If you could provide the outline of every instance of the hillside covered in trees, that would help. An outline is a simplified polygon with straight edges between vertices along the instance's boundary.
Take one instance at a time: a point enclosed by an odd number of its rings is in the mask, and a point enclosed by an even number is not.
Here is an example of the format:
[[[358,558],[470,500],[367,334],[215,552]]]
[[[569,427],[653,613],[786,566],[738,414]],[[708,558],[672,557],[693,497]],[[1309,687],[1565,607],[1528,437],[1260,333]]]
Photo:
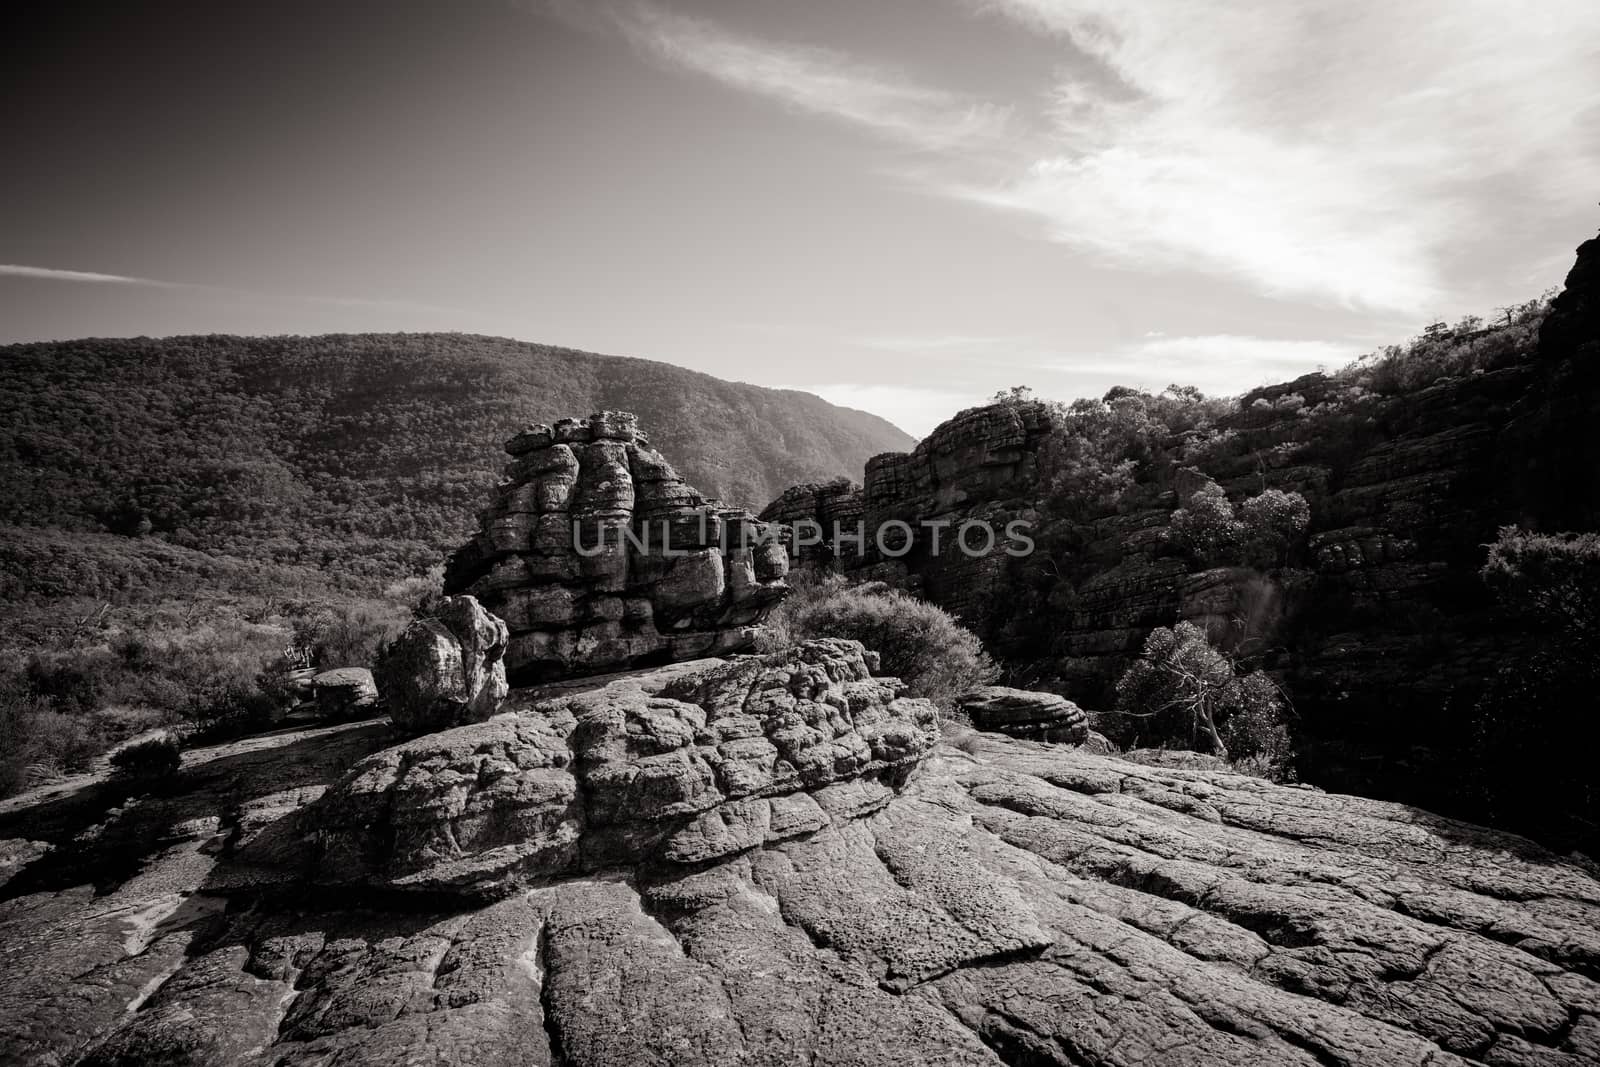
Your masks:
[[[224,336],[87,340],[7,346],[0,353],[0,525],[36,529],[4,536],[6,597],[52,592],[59,584],[82,585],[71,568],[53,575],[39,529],[153,539],[181,548],[266,563],[314,567],[332,578],[392,579],[424,570],[468,533],[472,513],[500,476],[502,442],[524,424],[608,408],[630,409],[690,483],[724,502],[758,507],[787,484],[848,473],[876,453],[909,445],[909,437],[879,417],[835,406],[809,394],[732,383],[670,365],[472,335],[408,334],[256,338]]]

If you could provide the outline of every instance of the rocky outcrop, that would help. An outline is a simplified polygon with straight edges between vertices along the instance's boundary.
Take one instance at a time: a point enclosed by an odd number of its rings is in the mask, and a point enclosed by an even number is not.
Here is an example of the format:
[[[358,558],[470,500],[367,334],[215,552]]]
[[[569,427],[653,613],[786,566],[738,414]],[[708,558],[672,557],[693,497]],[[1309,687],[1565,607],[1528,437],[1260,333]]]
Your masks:
[[[377,684],[396,729],[403,733],[423,733],[490,718],[509,691],[503,659],[510,637],[505,622],[489,613],[470,595],[443,597],[426,618],[414,620],[385,650],[377,668]]]
[[[1450,749],[1463,737],[1460,720],[1500,669],[1531,653],[1528,636],[1511,628],[1478,574],[1499,526],[1518,523],[1549,531],[1600,528],[1600,440],[1592,426],[1600,386],[1600,243],[1587,241],[1534,346],[1509,353],[1499,367],[1386,394],[1319,373],[1250,392],[1221,421],[1221,435],[1203,448],[1183,432],[1150,442],[1150,453],[1114,509],[1062,519],[1033,509],[1053,493],[1048,478],[1073,474],[1053,464],[1045,406],[1011,401],[963,413],[935,430],[911,453],[873,457],[859,495],[838,487],[801,487],[777,499],[762,515],[787,524],[806,514],[824,525],[859,508],[869,528],[893,519],[919,529],[917,546],[896,559],[875,552],[820,559],[863,579],[889,581],[955,612],[996,654],[1089,708],[1109,706],[1116,682],[1152,628],[1191,619],[1254,655],[1293,693],[1303,773],[1325,785],[1440,805],[1459,783]],[[1180,552],[1168,536],[1172,512],[1207,479],[1221,485],[1235,505],[1267,488],[1300,492],[1310,504],[1310,528],[1279,567],[1203,567]],[[949,531],[971,520],[1000,528],[1013,519],[1034,522],[1035,553],[1015,560],[997,551],[975,558],[949,550]],[[928,522],[946,523],[944,551],[934,554]]]
[[[798,557],[809,562],[833,563],[868,577],[890,580],[968,618],[987,614],[990,599],[1005,585],[1008,546],[1023,547],[1006,535],[1009,523],[1037,518],[1032,501],[1037,492],[1038,450],[1051,425],[1049,404],[1029,400],[966,410],[936,429],[910,453],[885,453],[868,460],[862,487],[843,482],[793,487],[766,507],[760,518],[793,528],[802,521],[812,523],[818,544],[799,547]],[[910,528],[909,539],[897,523]]]
[[[103,796],[0,801],[0,838],[25,838],[0,898],[0,1062],[93,1066],[431,1063],[795,1067],[1142,1067],[1146,1065],[1332,1067],[1527,1065],[1573,1067],[1600,1059],[1600,875],[1521,839],[1381,802],[1273,785],[1217,770],[1152,767],[991,734],[970,734],[931,752],[900,790],[879,804],[696,863],[657,863],[549,878],[486,906],[441,896],[393,909],[377,894],[345,902],[327,889],[252,891],[251,843],[267,839],[382,732],[348,727],[195,751],[169,789],[107,815]],[[666,682],[667,699],[692,705],[713,681],[718,692],[744,690],[745,676],[728,668]],[[673,728],[658,725],[637,742],[657,747]],[[451,733],[529,719],[520,713]],[[635,735],[603,728],[608,747]]]
[[[509,625],[511,635],[504,662],[513,684],[523,684],[750,649],[759,623],[786,592],[787,555],[772,530],[741,509],[719,507],[685,484],[639,431],[633,415],[610,411],[529,428],[506,443],[513,460],[488,509],[480,514],[481,532],[448,561],[445,591],[472,594]]]
[[[362,713],[374,707],[379,697],[372,670],[360,667],[342,667],[322,671],[310,676],[309,684],[318,714],[328,718],[338,718]]]
[[[1080,744],[1087,740],[1089,733],[1088,716],[1078,705],[1057,694],[997,686],[983,686],[959,695],[955,702],[957,710],[965,714],[976,729],[1036,740]]]
[[[552,695],[520,694],[516,712],[409,742],[369,757],[308,810],[302,818],[317,882],[490,898],[560,873],[648,864],[698,864],[816,831],[838,818],[853,819],[882,806],[937,740],[936,711],[927,701],[902,698],[898,680],[871,676],[875,659],[854,642],[820,639],[780,653],[729,661],[705,660],[568,687]]]

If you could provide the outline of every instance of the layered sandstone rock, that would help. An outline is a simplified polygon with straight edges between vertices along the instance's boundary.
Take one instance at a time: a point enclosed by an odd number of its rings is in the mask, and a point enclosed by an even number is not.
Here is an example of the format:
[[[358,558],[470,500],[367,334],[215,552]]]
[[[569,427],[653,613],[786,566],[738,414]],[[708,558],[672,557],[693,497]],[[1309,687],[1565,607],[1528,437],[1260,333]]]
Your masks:
[[[936,712],[927,701],[903,698],[898,680],[871,676],[875,659],[853,641],[821,640],[767,656],[693,662],[570,687],[539,699],[523,693],[516,712],[416,740],[369,757],[305,813],[303,827],[316,840],[314,877],[321,882],[493,897],[538,879],[572,871],[644,863],[697,864],[818,830],[837,818],[854,818],[882,806],[937,739]]]
[[[762,799],[811,798],[828,818],[695,863],[654,862],[549,878],[487,906],[442,896],[392,903],[371,893],[344,898],[325,888],[249,893],[249,841],[267,838],[381,732],[347,727],[195,751],[168,790],[108,815],[96,797],[0,800],[0,838],[24,837],[0,906],[6,981],[0,991],[0,1061],[106,1067],[434,1063],[795,1067],[1140,1067],[1167,1064],[1209,1067],[1576,1066],[1600,1061],[1600,877],[1592,866],[1546,853],[1527,841],[1391,804],[1280,786],[1215,770],[1154,767],[983,733],[934,750],[898,792],[873,806],[825,807],[826,786]],[[744,691],[744,674],[681,676],[669,701],[695,705],[703,690]],[[595,737],[658,748],[672,732],[661,720],[642,734],[606,725]],[[506,735],[482,754],[494,762],[513,746],[559,754],[555,743]]]
[[[984,731],[1001,733],[1014,737],[1078,744],[1088,739],[1089,727],[1087,714],[1073,702],[1057,694],[998,686],[983,686],[958,695],[955,707],[969,718],[975,728]]]
[[[633,414],[610,411],[529,428],[506,443],[512,461],[482,520],[479,535],[452,556],[446,571],[446,592],[472,594],[509,625],[511,636],[505,659],[511,681],[521,684],[749,649],[759,623],[786,592],[787,555],[773,532],[744,510],[719,507],[687,485],[639,431]]]
[[[395,727],[403,733],[421,733],[484,720],[493,715],[508,692],[504,660],[510,637],[505,623],[485,610],[473,596],[446,596],[433,608],[430,617],[413,621],[386,649],[377,669],[377,684]]]
[[[1024,538],[1027,524],[1036,518],[1038,449],[1051,428],[1049,404],[1026,400],[971,409],[942,424],[910,453],[885,453],[867,461],[862,487],[843,482],[793,487],[761,511],[761,519],[790,527],[807,520],[821,533],[822,543],[799,554],[806,561],[833,563],[866,577],[886,579],[929,598],[964,617],[982,617],[991,598],[1004,589],[1008,551],[1024,551],[1026,542],[1007,533],[1010,524],[1019,520]],[[911,528],[909,541],[898,524]]]

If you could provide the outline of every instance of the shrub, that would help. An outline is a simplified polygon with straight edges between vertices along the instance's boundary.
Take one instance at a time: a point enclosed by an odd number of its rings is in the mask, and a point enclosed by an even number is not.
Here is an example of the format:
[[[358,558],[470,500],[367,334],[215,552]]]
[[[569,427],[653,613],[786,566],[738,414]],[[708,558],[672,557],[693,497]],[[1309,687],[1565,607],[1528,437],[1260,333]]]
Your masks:
[[[1592,634],[1600,629],[1600,533],[1543,535],[1505,526],[1490,549],[1480,576],[1511,608],[1536,615],[1535,623],[1576,634]]]
[[[1209,482],[1193,494],[1185,506],[1174,511],[1169,522],[1172,540],[1200,563],[1210,565],[1236,558],[1244,533],[1244,527],[1235,516],[1234,510],[1223,489],[1214,482]]]
[[[1139,723],[1131,738],[1112,738],[1146,745],[1199,749],[1202,744],[1223,759],[1247,760],[1270,769],[1269,776],[1278,777],[1286,770],[1290,750],[1283,697],[1275,684],[1261,670],[1238,676],[1233,661],[1212,646],[1202,628],[1183,621],[1173,628],[1157,628],[1147,637],[1140,659],[1131,665],[1116,684],[1117,706],[1114,717]]]
[[[855,586],[836,574],[812,580],[799,571],[793,576],[796,589],[771,617],[771,635],[766,639],[768,648],[786,647],[810,638],[837,637],[853,639],[879,654],[882,672],[902,678],[911,695],[929,698],[947,712],[958,694],[992,680],[999,672],[977,637],[940,608],[878,582]]]
[[[1310,505],[1300,493],[1269,489],[1244,501],[1239,510],[1245,560],[1256,566],[1273,567],[1286,563],[1291,549],[1310,524]]]
[[[128,745],[112,754],[109,761],[114,774],[124,777],[143,779],[151,779],[174,773],[179,768],[182,758],[177,741],[169,735],[163,735]]]
[[[375,661],[379,647],[384,640],[400,627],[397,620],[378,618],[368,611],[341,606],[324,610],[309,618],[297,620],[294,625],[294,644],[311,650],[314,665],[322,669],[350,666],[370,667]]]
[[[1600,745],[1600,718],[1593,713],[1600,686],[1600,659],[1593,652],[1600,635],[1600,534],[1537,534],[1507,526],[1489,549],[1481,577],[1541,647],[1505,666],[1473,703],[1466,775],[1461,776],[1463,797],[1478,818],[1528,832],[1560,848],[1600,849],[1600,783],[1593,771],[1593,754]]]

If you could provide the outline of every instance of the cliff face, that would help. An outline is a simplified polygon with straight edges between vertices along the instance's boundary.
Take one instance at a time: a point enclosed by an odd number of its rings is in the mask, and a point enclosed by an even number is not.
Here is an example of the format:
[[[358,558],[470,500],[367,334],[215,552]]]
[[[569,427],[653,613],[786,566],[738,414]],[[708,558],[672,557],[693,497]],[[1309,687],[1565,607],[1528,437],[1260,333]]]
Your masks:
[[[1151,628],[1187,619],[1205,622],[1227,642],[1265,651],[1265,665],[1290,683],[1312,772],[1325,783],[1413,798],[1438,796],[1415,775],[1422,749],[1449,745],[1484,681],[1524,651],[1527,639],[1508,628],[1477,574],[1499,526],[1518,523],[1552,531],[1600,526],[1600,457],[1590,425],[1600,398],[1600,239],[1586,243],[1536,343],[1505,366],[1390,395],[1352,396],[1347,384],[1319,373],[1253,392],[1220,420],[1218,446],[1186,454],[1177,439],[1146,467],[1112,512],[1078,523],[1067,540],[1045,544],[1030,558],[933,552],[925,530],[909,553],[894,560],[872,547],[839,558],[841,569],[902,585],[954,611],[1015,665],[1038,667],[1043,679],[1091,708],[1108,705],[1113,684]],[[861,488],[837,484],[791,488],[761,514],[772,521],[877,525],[891,518],[907,523],[1036,521],[1058,487],[1048,485],[1049,414],[1041,403],[1003,403],[963,413],[937,429],[911,453],[873,457]],[[1236,503],[1271,487],[1303,493],[1312,509],[1308,535],[1280,568],[1200,567],[1172,548],[1167,535],[1172,512],[1209,477]]]

